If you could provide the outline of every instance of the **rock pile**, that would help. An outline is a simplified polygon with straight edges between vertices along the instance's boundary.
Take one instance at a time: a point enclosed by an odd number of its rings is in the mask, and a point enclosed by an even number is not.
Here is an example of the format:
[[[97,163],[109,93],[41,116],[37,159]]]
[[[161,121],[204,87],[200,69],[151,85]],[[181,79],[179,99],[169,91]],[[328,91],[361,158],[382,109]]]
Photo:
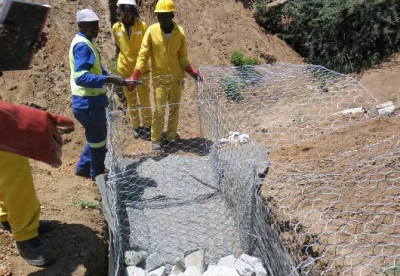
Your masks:
[[[173,266],[171,267],[163,263],[162,261],[156,253],[149,255],[142,251],[138,252],[130,251],[125,253],[125,261],[127,265],[126,272],[125,274],[129,276],[266,276],[267,272],[260,259],[246,254],[242,254],[237,258],[233,255],[226,256],[220,259],[217,264],[205,264],[204,257],[205,253],[204,249],[200,249],[185,255],[184,259],[178,258]]]

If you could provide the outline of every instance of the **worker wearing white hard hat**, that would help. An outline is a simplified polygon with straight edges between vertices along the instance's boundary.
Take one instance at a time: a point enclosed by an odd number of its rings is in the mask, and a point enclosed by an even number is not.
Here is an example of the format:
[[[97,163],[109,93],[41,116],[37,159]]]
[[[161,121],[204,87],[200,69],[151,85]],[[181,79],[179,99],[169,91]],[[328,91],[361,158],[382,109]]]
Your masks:
[[[116,43],[118,59],[117,64],[117,73],[126,78],[130,77],[133,72],[144,35],[147,29],[146,23],[139,18],[135,0],[119,0],[117,4],[118,8],[117,13],[119,21],[112,26],[112,33]],[[134,138],[142,138],[148,140],[150,139],[152,113],[150,99],[150,92],[149,65],[146,63],[143,74],[139,80],[143,83],[138,86],[131,92],[125,86],[123,89],[124,95],[127,101],[132,130]]]
[[[105,172],[104,160],[107,151],[106,146],[106,116],[105,109],[108,105],[108,99],[106,95],[105,83],[112,83],[118,85],[126,85],[125,79],[117,75],[110,75],[108,71],[102,66],[100,55],[95,46],[94,39],[98,36],[99,30],[99,17],[91,10],[85,9],[77,12],[76,19],[79,28],[79,32],[74,38],[71,44],[69,54],[71,77],[70,81],[71,85],[73,114],[85,129],[86,143],[76,167],[75,174],[81,176],[94,179],[96,176]]]

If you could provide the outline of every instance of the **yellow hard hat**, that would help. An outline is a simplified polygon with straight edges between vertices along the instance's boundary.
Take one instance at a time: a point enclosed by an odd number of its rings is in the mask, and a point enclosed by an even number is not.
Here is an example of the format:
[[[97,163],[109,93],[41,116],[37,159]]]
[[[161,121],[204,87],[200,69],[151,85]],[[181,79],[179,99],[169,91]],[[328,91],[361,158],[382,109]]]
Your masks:
[[[175,6],[172,0],[159,0],[157,3],[156,7],[154,11],[156,13],[160,13],[175,12]]]

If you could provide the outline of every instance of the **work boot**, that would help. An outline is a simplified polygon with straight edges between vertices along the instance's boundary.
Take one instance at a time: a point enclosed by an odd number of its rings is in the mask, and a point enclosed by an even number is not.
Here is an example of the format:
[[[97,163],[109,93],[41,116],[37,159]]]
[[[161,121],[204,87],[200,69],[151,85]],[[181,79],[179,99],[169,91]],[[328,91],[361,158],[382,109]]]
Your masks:
[[[78,176],[85,178],[90,178],[90,174],[89,172],[79,171],[75,171],[75,175]]]
[[[151,127],[146,127],[148,128],[143,128],[140,133],[140,137],[145,140],[148,140],[149,142],[151,135]]]
[[[50,231],[53,227],[52,223],[49,221],[43,220],[45,221],[39,221],[39,225],[38,232],[39,235],[42,235],[47,232]],[[8,221],[6,221],[0,223],[0,228],[11,233],[11,227]]]
[[[37,237],[24,241],[16,242],[17,248],[19,252],[28,264],[35,266],[40,266],[38,267],[46,266],[50,264],[56,260],[55,254],[51,248],[44,243],[39,237]]]
[[[136,140],[137,139],[140,137],[140,132],[141,132],[140,128],[134,128],[133,131],[133,136]]]
[[[152,149],[155,151],[161,151],[161,144],[158,142],[153,142],[152,145]]]

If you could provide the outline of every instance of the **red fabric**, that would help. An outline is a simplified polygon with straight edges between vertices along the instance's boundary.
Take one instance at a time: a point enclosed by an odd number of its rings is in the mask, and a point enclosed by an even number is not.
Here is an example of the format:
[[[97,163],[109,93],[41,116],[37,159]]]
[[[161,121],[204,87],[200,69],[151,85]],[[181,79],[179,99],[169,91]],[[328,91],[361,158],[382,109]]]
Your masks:
[[[196,68],[194,67],[189,66],[185,68],[184,68],[186,72],[194,78],[199,80],[202,81],[203,79],[201,72]]]
[[[19,154],[37,160],[44,162],[54,167],[58,167],[62,165],[61,156],[62,138],[57,129],[57,126],[64,127],[72,127],[74,123],[71,119],[63,116],[55,115],[33,108],[21,105],[13,105],[0,100],[0,150]]]
[[[129,79],[127,80],[136,81],[137,81],[140,77],[142,73],[140,70],[141,69],[135,69],[133,73]],[[135,88],[136,84],[133,82],[128,84],[128,88],[131,92]]]

